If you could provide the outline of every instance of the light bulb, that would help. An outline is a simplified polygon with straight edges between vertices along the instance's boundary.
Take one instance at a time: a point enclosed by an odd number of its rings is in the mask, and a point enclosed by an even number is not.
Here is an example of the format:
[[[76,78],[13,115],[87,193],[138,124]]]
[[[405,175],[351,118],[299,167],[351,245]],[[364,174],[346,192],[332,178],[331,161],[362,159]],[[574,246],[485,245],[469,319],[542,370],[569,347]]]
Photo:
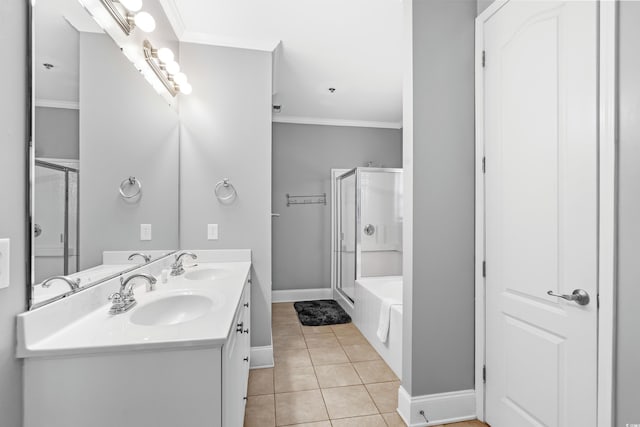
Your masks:
[[[158,49],[157,54],[159,60],[164,63],[168,63],[173,61],[174,59],[174,54],[171,49],[167,48],[162,48]]]
[[[149,33],[155,31],[156,24],[154,18],[147,12],[141,12],[136,14],[134,19],[135,25],[143,31]]]
[[[129,11],[132,12],[138,12],[142,7],[142,0],[119,0],[119,3]]]
[[[180,70],[180,67],[178,63],[174,61],[170,61],[165,63],[165,68],[168,73],[173,75],[177,74]]]
[[[179,85],[179,88],[180,92],[186,95],[188,95],[192,93],[192,86],[188,83],[183,84],[185,85]]]
[[[187,77],[184,73],[180,72],[177,72],[173,77],[174,82],[180,86],[187,84]]]

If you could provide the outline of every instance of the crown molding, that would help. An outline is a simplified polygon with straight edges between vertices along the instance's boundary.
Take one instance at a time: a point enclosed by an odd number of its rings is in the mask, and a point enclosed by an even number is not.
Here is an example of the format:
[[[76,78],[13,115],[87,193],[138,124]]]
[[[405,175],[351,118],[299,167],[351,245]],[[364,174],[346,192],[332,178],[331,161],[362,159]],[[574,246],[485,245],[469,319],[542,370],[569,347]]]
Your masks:
[[[398,129],[402,129],[402,122],[362,121],[364,120],[349,120],[326,118],[300,117],[298,116],[285,116],[277,114],[279,115],[274,115],[272,121],[276,123],[303,124],[314,125],[333,126],[352,127],[375,128]]]
[[[162,8],[164,11],[178,39],[181,40],[186,31],[184,21],[174,0],[159,0]]]
[[[79,110],[79,102],[69,101],[65,101],[45,99],[35,99],[35,107],[53,108],[66,109]]]

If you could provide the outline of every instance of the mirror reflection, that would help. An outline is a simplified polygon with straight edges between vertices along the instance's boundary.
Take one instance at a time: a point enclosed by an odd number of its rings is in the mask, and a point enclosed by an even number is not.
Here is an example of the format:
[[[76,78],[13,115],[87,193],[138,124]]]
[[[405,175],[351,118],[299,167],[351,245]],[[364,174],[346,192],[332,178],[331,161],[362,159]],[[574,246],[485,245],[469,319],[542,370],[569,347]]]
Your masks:
[[[88,286],[171,252],[178,246],[178,169],[179,129],[177,113],[145,80],[110,37],[106,35],[77,0],[41,0],[34,9],[34,137],[31,182],[33,238],[32,243],[32,282],[31,307]],[[164,38],[164,43],[177,49],[177,39],[174,46]]]

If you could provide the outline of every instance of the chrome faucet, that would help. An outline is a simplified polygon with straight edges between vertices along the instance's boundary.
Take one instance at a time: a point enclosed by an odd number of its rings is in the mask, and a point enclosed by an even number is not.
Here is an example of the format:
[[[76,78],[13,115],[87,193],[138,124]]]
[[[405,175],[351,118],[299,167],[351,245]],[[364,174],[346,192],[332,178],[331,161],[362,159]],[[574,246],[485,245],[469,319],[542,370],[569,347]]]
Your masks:
[[[175,256],[175,262],[171,266],[172,269],[170,275],[173,276],[179,276],[185,272],[183,265],[182,258],[187,255],[193,259],[197,259],[197,255],[191,252],[186,252],[186,251],[179,254]]]
[[[138,256],[143,258],[145,263],[147,263],[151,261],[151,256],[148,255],[140,252],[134,252],[136,253],[132,253],[128,258],[128,260],[131,260],[137,256]]]
[[[44,288],[50,287],[52,282],[56,280],[60,280],[66,282],[70,287],[73,292],[79,290],[81,279],[72,279],[67,276],[55,276],[48,278],[44,281],[43,281],[41,286]]]
[[[109,301],[112,301],[112,305],[109,311],[110,314],[118,314],[126,312],[134,306],[137,302],[134,297],[133,288],[134,283],[130,281],[134,279],[139,278],[145,279],[150,285],[154,285],[157,281],[153,276],[141,273],[139,274],[134,274],[126,278],[120,277],[121,284],[119,292],[114,293],[109,296]]]

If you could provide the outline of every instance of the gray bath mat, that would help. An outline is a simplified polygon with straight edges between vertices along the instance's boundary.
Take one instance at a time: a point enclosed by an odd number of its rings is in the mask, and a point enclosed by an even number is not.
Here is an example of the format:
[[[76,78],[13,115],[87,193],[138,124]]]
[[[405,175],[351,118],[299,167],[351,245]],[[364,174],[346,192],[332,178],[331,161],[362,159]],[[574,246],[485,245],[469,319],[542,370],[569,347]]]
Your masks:
[[[351,323],[351,318],[335,300],[316,300],[314,301],[306,301],[294,303],[294,307],[302,324],[306,326],[318,326]]]

